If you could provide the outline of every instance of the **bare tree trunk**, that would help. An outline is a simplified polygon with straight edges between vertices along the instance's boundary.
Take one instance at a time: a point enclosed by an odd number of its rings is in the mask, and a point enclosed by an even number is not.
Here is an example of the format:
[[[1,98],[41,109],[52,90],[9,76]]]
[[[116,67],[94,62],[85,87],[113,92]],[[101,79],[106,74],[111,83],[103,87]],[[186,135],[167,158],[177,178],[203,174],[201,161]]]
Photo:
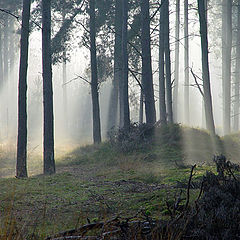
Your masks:
[[[92,101],[93,121],[93,136],[94,144],[97,144],[101,142],[101,134],[100,113],[99,103],[98,84],[98,76],[97,69],[96,48],[96,36],[95,15],[95,0],[90,0],[90,42],[91,48],[90,46],[91,58],[91,85]]]
[[[211,135],[215,137],[215,128],[213,115],[212,104],[211,88],[210,81],[209,67],[208,52],[208,47],[207,28],[205,12],[205,6],[203,1],[202,0],[198,0],[198,9],[200,25],[201,44],[202,56],[202,62],[203,82],[204,102],[205,105],[206,119],[207,128]]]
[[[120,100],[120,89],[119,85],[122,81],[122,51],[121,53],[122,39],[122,0],[115,0],[115,33],[114,54],[114,80],[113,78],[111,93],[109,106],[108,121],[108,130],[110,130],[118,125],[117,117],[118,115],[118,107]]]
[[[164,45],[165,58],[166,70],[166,83],[167,101],[167,115],[168,121],[169,123],[173,123],[173,119],[172,100],[172,91],[171,72],[171,65],[170,52],[169,33],[169,0],[165,0],[166,3],[163,5],[165,5],[164,9],[165,9],[164,13],[165,19],[165,23],[164,34],[165,38]]]
[[[223,0],[222,5],[223,10],[222,15],[223,13],[222,22],[223,26],[222,27],[222,48],[223,54],[222,59],[223,89],[223,126],[224,134],[229,134],[231,130],[231,116],[230,118],[231,112],[231,61],[232,39],[232,0]]]
[[[22,20],[21,39],[20,44],[21,42],[20,52],[21,50],[20,57],[19,77],[18,108],[18,129],[17,152],[16,175],[17,178],[27,177],[27,102],[26,104],[27,96],[26,97],[27,89],[27,79],[28,57],[29,33],[29,22],[30,16],[31,0],[24,0],[23,3]]]
[[[68,109],[67,104],[68,106],[67,102],[68,100],[67,93],[67,84],[66,86],[67,78],[67,64],[65,59],[64,58],[62,65],[62,80],[63,100],[64,122],[64,131],[67,132],[68,130]],[[64,56],[66,56],[66,51],[63,52]]]
[[[190,119],[189,100],[189,43],[188,22],[188,0],[184,0],[184,71],[185,75],[184,84],[185,85],[184,90],[184,109],[185,120],[186,124],[190,124]]]
[[[165,93],[165,87],[164,60],[164,39],[165,41],[164,32],[165,32],[164,28],[165,24],[164,23],[165,19],[164,14],[164,5],[166,4],[165,0],[162,0],[161,3],[162,5],[160,9],[160,14],[159,33],[159,107],[160,117],[160,121],[162,124],[166,124],[167,122],[166,108]]]
[[[206,120],[205,109],[204,102],[204,98],[202,95],[202,128],[206,128]],[[208,31],[208,16],[207,12],[208,6],[208,0],[204,0],[205,8],[205,15],[206,19],[207,29]]]
[[[236,50],[236,54],[235,73],[234,92],[234,114],[233,125],[233,129],[235,132],[239,131],[239,117],[240,105],[239,100],[240,102],[240,95],[239,97],[240,91],[239,92],[240,82],[239,80],[240,76],[240,0],[238,0],[237,4],[237,31]]]
[[[67,69],[66,50],[64,50],[63,55],[62,72],[62,80],[63,100],[63,104],[64,120],[64,131],[67,132],[68,132],[68,104],[67,87],[66,83],[67,81]],[[63,8],[62,17],[63,22],[65,21],[66,15],[65,11]]]
[[[173,110],[174,122],[177,122],[178,120],[178,98],[179,80],[179,40],[180,22],[180,0],[176,0],[176,11],[175,30],[175,66],[174,79],[173,98]]]
[[[128,54],[127,45],[128,37],[127,33],[128,23],[128,0],[123,0],[123,14],[122,37],[122,48],[123,68],[123,79],[122,77],[123,83],[123,100],[124,104],[123,108],[124,116],[124,122],[123,126],[126,131],[129,131],[130,125],[130,118],[129,107],[128,88]]]
[[[54,147],[54,129],[53,106],[53,99],[52,76],[52,66],[51,43],[51,0],[42,0],[42,51],[43,73],[43,94],[44,126],[44,174],[54,174],[56,170],[55,170]]]
[[[141,0],[141,14],[142,28],[141,37],[142,59],[142,82],[144,94],[145,104],[146,123],[150,125],[154,124],[156,121],[156,114],[154,96],[153,82],[152,71],[151,52],[150,41],[150,26],[149,5],[149,0]]]

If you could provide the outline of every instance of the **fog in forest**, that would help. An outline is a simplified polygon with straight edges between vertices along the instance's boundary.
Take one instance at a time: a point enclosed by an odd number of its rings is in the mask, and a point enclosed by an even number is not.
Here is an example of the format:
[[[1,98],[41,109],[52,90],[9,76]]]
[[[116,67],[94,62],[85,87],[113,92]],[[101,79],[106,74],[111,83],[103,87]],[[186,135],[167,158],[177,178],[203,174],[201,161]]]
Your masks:
[[[67,52],[68,59],[65,66],[66,72],[64,73],[64,65],[61,60],[52,66],[53,72],[54,125],[55,152],[57,156],[69,151],[80,145],[92,144],[93,140],[91,91],[90,84],[91,79],[90,66],[90,50],[83,45],[82,40],[85,29],[86,19],[80,14],[74,19],[73,28],[68,40],[69,46]],[[177,108],[177,118],[175,122],[181,125],[206,129],[206,122],[204,113],[203,100],[192,73],[194,73],[201,88],[202,84],[201,46],[199,30],[199,21],[196,6],[196,1],[189,1],[189,33],[187,37],[189,41],[189,73],[190,85],[186,86],[184,82],[184,39],[184,10],[182,4],[180,9],[179,66],[179,82],[177,87],[174,82],[175,62],[175,21],[176,11],[175,1],[170,1],[170,42],[171,58],[172,90],[178,87],[178,100],[176,104]],[[5,30],[4,19],[8,16],[12,29],[8,29],[8,49],[5,54],[5,49],[2,44],[2,57],[6,54],[15,56],[13,61],[9,56],[9,67],[4,73],[4,79],[0,97],[1,108],[0,123],[0,135],[2,147],[11,146],[11,149],[16,149],[17,129],[17,99],[19,62],[20,32],[21,25],[19,20],[5,12],[1,12],[1,31]],[[41,31],[36,24],[37,18],[31,22],[33,29],[30,34],[29,51],[27,104],[28,126],[28,155],[43,154],[43,111],[42,82]],[[209,62],[214,119],[217,134],[223,136],[223,96],[222,92],[221,25],[221,8],[217,1],[210,1],[207,12],[208,20]],[[101,130],[103,140],[107,139],[109,129],[108,122],[108,116],[110,97],[112,88],[113,70],[107,75],[103,75],[99,88]],[[153,72],[154,94],[157,120],[159,120],[159,107],[158,46],[158,28],[159,14],[151,22],[152,36],[152,44],[151,48]],[[132,122],[139,122],[140,90],[139,84],[129,71],[129,91],[130,117]],[[52,18],[52,38],[60,28],[62,16],[57,11]],[[184,101],[184,92],[187,86],[189,89],[190,117],[188,122],[186,121]],[[101,34],[101,40],[97,37],[96,42],[100,45],[104,41],[114,41],[114,32],[108,32],[104,38]],[[236,17],[237,6],[233,6],[233,29],[236,29],[237,22]],[[236,53],[236,30],[233,30],[232,53]],[[106,49],[105,53],[112,58],[107,67],[113,67],[113,50]],[[235,60],[232,56],[232,77],[234,74]],[[151,15],[158,8],[152,3]],[[38,3],[32,3],[32,12]],[[232,96],[234,87],[232,82]],[[63,74],[67,75],[64,81]],[[18,11],[15,15],[21,15]],[[4,35],[1,41],[4,42]],[[231,124],[234,118],[231,117]],[[231,116],[235,115],[231,111]]]

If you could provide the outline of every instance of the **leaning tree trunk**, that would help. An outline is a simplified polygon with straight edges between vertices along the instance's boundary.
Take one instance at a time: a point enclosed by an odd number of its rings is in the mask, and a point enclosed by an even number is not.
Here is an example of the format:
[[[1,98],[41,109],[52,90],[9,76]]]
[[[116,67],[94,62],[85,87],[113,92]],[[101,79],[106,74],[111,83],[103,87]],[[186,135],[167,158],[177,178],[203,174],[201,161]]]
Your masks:
[[[130,125],[130,118],[129,107],[128,88],[128,54],[127,45],[128,37],[127,33],[128,21],[128,0],[123,0],[123,14],[122,37],[122,57],[123,69],[122,73],[123,89],[123,104],[124,102],[123,111],[124,116],[123,119],[123,126],[126,131],[129,131]]]
[[[119,99],[121,95],[120,92],[120,88],[119,86],[122,82],[122,50],[121,52],[122,41],[122,0],[115,0],[115,30],[114,57],[114,75],[112,85],[110,100],[109,106],[108,119],[108,130],[110,130],[115,127],[116,127],[118,123],[117,119],[118,113],[118,106],[121,101],[121,108],[122,110],[123,101]]]
[[[164,44],[165,60],[166,70],[166,83],[167,101],[167,115],[168,121],[169,123],[173,123],[173,119],[172,100],[172,91],[171,72],[171,66],[170,51],[169,32],[169,0],[165,0],[164,15],[165,20],[164,35],[165,39]]]
[[[90,43],[91,63],[91,85],[92,103],[93,123],[93,136],[94,144],[97,144],[101,142],[101,134],[100,113],[99,103],[98,84],[97,66],[96,49],[96,36],[95,15],[95,0],[90,0]]]
[[[159,107],[160,117],[160,121],[162,124],[166,124],[167,122],[166,108],[165,85],[164,63],[164,29],[165,23],[163,22],[167,19],[164,18],[164,7],[167,1],[163,0],[162,1],[161,3],[162,5],[160,9],[160,14],[159,33]]]
[[[185,77],[184,82],[184,110],[185,120],[186,124],[190,124],[190,116],[189,97],[189,48],[188,23],[189,25],[188,16],[188,0],[184,0],[184,79]]]
[[[141,19],[142,25],[141,23],[142,28],[141,35],[142,60],[142,82],[144,94],[145,104],[146,123],[150,125],[153,125],[156,121],[156,114],[154,96],[153,82],[152,69],[151,53],[150,40],[150,26],[149,5],[149,0],[141,0]]]
[[[233,129],[235,132],[239,131],[239,118],[240,102],[239,104],[240,99],[239,95],[240,93],[239,89],[240,85],[240,79],[239,81],[240,75],[240,35],[240,0],[238,0],[237,11],[237,30],[236,49],[236,54],[235,73],[234,92],[234,114],[233,125]]]
[[[42,51],[43,73],[43,94],[44,126],[44,174],[54,174],[55,172],[54,146],[54,131],[53,108],[53,99],[52,76],[52,66],[51,43],[51,0],[42,0]]]
[[[206,122],[207,128],[211,135],[215,137],[215,128],[213,115],[212,102],[211,90],[210,81],[209,67],[208,52],[208,45],[207,30],[207,26],[205,12],[205,8],[204,1],[200,0],[198,0],[198,9],[200,25],[201,44],[202,58],[202,66],[203,82],[204,102],[205,106]]]
[[[17,178],[27,177],[27,102],[26,104],[27,97],[26,92],[27,94],[27,79],[28,57],[29,35],[29,22],[30,16],[31,0],[23,0],[22,23],[21,33],[20,50],[20,63],[19,72],[18,105],[18,129],[17,152],[16,176]]]
[[[178,120],[178,98],[179,80],[179,41],[180,23],[180,0],[176,0],[176,11],[175,30],[175,66],[174,79],[173,98],[173,108],[174,122],[177,122]]]
[[[231,76],[231,62],[232,40],[232,0],[223,0],[222,5],[223,10],[222,15],[223,13],[222,25],[223,23],[222,30],[222,45],[223,51],[222,62],[223,80],[222,78],[223,84],[223,128],[224,134],[229,134],[231,130]]]

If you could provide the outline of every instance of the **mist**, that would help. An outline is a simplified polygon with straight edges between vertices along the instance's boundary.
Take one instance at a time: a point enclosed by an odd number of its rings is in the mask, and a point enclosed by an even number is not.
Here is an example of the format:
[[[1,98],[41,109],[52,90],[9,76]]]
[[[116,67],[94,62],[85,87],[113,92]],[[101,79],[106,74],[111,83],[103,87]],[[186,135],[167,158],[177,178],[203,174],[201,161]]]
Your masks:
[[[54,136],[56,156],[61,156],[77,147],[93,143],[92,108],[91,92],[90,53],[86,43],[86,29],[78,22],[82,21],[87,27],[87,20],[80,14],[73,21],[73,30],[69,33],[66,66],[66,77],[64,81],[63,64],[61,59],[54,64],[52,69],[53,73],[54,128]],[[171,60],[172,88],[178,87],[177,118],[176,123],[186,126],[206,129],[202,96],[189,69],[190,86],[184,86],[184,27],[183,5],[180,9],[180,40],[175,39],[175,4],[170,0],[170,40]],[[38,18],[32,20],[33,29],[30,34],[29,45],[29,58],[27,84],[28,147],[29,154],[42,156],[43,148],[43,117],[42,72],[41,28],[34,26]],[[1,108],[0,123],[1,127],[0,137],[2,146],[11,144],[16,149],[17,129],[18,80],[20,37],[19,30],[21,25],[14,16],[8,16],[13,24],[13,30],[9,31],[9,46],[14,43],[14,60],[8,70],[4,71],[3,84],[0,95]],[[221,9],[213,0],[207,9],[208,17],[209,61],[214,120],[217,134],[223,135],[223,103],[221,67],[222,62],[220,53],[221,49],[221,43],[220,28],[221,20],[219,16]],[[190,1],[189,6],[189,52],[189,67],[198,78],[199,84],[202,85],[201,54],[201,45],[199,31],[199,23],[195,1]],[[108,75],[104,74],[99,85],[99,93],[101,128],[103,141],[107,140],[109,129],[108,122],[111,97],[113,74],[113,70]],[[156,29],[156,34],[153,30],[151,51],[152,57],[154,93],[157,121],[159,120],[159,104],[158,47],[157,43],[158,35],[156,25],[159,18],[156,14],[155,20],[151,22],[151,29]],[[133,75],[129,72],[129,102],[131,122],[139,122],[140,96],[141,88]],[[97,34],[96,42],[98,46],[109,43],[106,49],[97,51],[97,54],[113,58],[113,49],[114,31],[108,31],[105,37],[102,36],[103,28]],[[179,81],[178,86],[174,86],[174,45],[176,41],[180,42],[180,56]],[[52,39],[61,27],[61,14],[57,11],[53,14],[52,27]],[[189,123],[185,122],[184,90],[189,87],[190,117]],[[113,68],[114,62],[112,58],[106,67]],[[38,7],[38,3],[33,3],[31,11]],[[7,13],[1,11],[2,19],[7,17]],[[133,68],[137,63],[132,62],[129,68]],[[154,4],[149,13],[154,14]],[[233,60],[232,66],[236,65]],[[215,18],[217,23],[214,25]]]

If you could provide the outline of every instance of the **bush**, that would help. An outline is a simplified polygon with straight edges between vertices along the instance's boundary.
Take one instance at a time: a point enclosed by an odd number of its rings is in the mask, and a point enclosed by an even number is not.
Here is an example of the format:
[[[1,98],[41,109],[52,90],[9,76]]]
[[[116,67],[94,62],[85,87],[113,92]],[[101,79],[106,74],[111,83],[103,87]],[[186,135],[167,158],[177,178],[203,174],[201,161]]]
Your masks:
[[[123,128],[119,128],[118,130],[113,130],[108,133],[108,137],[111,145],[117,150],[123,152],[131,152],[136,150],[140,150],[147,147],[151,145],[154,133],[154,126],[152,126],[145,124],[131,123],[129,131],[127,131]]]

